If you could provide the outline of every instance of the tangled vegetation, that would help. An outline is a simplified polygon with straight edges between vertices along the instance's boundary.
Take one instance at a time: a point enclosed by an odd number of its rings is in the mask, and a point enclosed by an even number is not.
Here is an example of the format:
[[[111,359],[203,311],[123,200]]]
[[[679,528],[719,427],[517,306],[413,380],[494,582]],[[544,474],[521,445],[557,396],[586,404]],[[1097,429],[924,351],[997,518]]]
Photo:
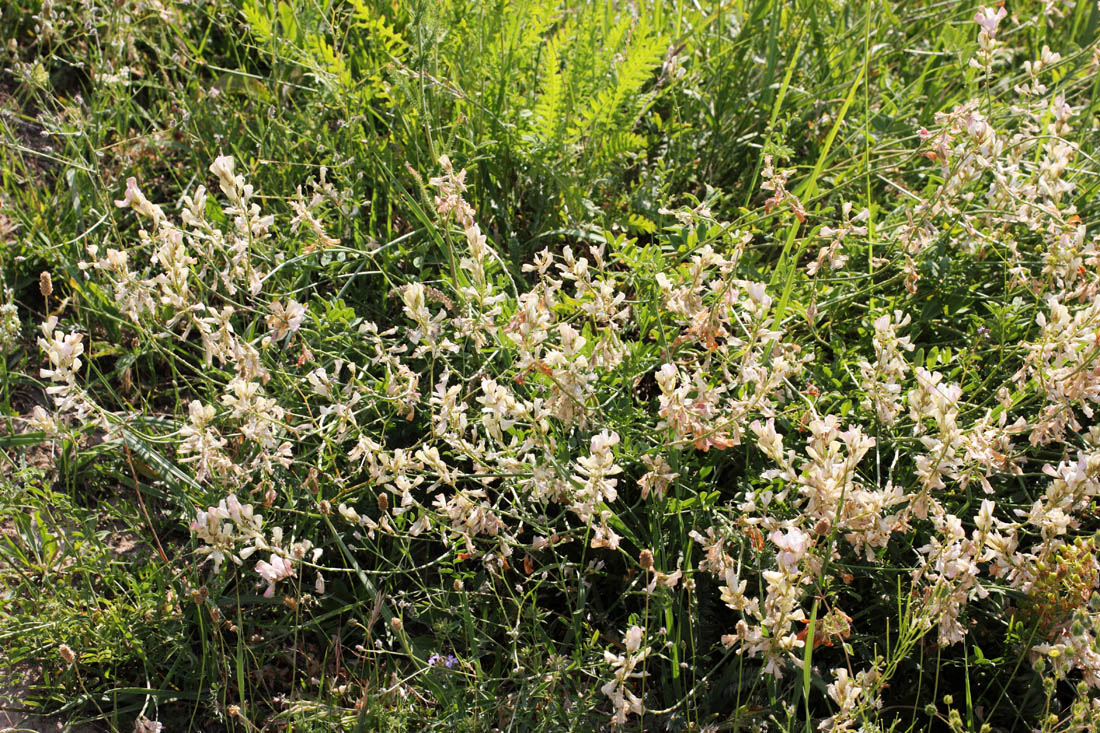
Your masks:
[[[180,0],[12,0],[2,10],[0,296],[0,633],[6,677],[33,674],[33,689],[15,705],[117,730],[452,730],[1093,731],[1100,727],[1100,302],[1099,3],[1037,0],[1003,3],[777,0],[599,2],[595,0]]]

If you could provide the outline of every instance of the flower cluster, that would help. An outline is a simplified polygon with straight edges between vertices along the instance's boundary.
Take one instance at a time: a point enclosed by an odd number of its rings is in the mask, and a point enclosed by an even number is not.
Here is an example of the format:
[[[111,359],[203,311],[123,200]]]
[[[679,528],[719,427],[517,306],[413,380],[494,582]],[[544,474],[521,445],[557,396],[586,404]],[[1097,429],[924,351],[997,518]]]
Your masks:
[[[623,640],[624,654],[616,654],[608,650],[604,652],[604,660],[611,667],[613,677],[600,688],[603,694],[610,698],[614,710],[611,720],[611,725],[625,725],[630,714],[643,715],[643,701],[629,686],[631,680],[643,677],[645,673],[637,668],[645,660],[649,653],[649,649],[643,646],[645,631],[637,625],[628,628]]]
[[[989,72],[993,65],[997,50],[1001,45],[997,38],[998,25],[1007,16],[1008,12],[1002,5],[994,9],[980,4],[973,20],[981,27],[978,36],[978,52],[969,62],[972,67]]]
[[[21,325],[16,306],[12,301],[12,294],[10,290],[0,288],[0,311],[0,357],[5,356],[13,349],[17,342],[21,331]]]
[[[251,504],[241,504],[235,495],[231,494],[216,506],[208,507],[206,511],[198,513],[190,525],[190,531],[204,544],[198,552],[214,562],[214,572],[218,571],[226,558],[239,565],[255,551],[264,547],[262,529],[263,521],[261,516],[255,513]]]
[[[893,425],[901,410],[902,384],[910,370],[902,352],[912,352],[914,347],[909,336],[898,336],[898,330],[910,325],[911,315],[896,311],[892,314],[883,314],[874,320],[873,345],[876,359],[874,363],[864,360],[859,363],[861,379],[860,386],[866,396],[861,406],[866,410],[873,410],[878,420],[887,425]]]
[[[57,328],[58,320],[56,316],[51,316],[41,326],[42,337],[37,340],[49,363],[49,367],[40,370],[40,377],[50,380],[51,384],[45,391],[52,397],[56,410],[63,414],[69,413],[75,420],[81,420],[95,409],[77,382],[77,375],[82,365],[81,357],[84,353],[83,334],[75,332],[64,333]]]

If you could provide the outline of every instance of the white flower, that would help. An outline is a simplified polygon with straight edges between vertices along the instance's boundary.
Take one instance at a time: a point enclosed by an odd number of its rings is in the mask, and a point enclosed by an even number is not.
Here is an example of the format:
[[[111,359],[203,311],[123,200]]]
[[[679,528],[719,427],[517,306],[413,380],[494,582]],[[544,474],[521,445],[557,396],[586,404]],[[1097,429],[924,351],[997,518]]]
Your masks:
[[[80,370],[82,363],[79,357],[84,353],[83,334],[72,332],[65,334],[58,330],[54,330],[57,324],[57,316],[52,316],[40,327],[46,338],[39,338],[38,344],[45,353],[52,368],[40,370],[40,376],[65,386],[53,386],[46,389],[49,394],[70,394],[70,388],[75,387],[75,373]]]
[[[138,213],[154,220],[154,225],[158,225],[166,218],[161,207],[152,204],[140,190],[134,177],[129,177],[126,182],[127,186],[123,199],[114,202],[118,208],[131,208]]]
[[[218,177],[221,191],[235,203],[239,201],[240,197],[238,189],[243,187],[243,177],[234,175],[235,162],[233,156],[217,156],[209,168],[210,172]]]
[[[624,643],[629,655],[634,655],[640,648],[643,636],[643,629],[636,625],[628,630],[624,638]]]
[[[275,332],[271,335],[276,341],[296,332],[301,326],[307,307],[292,299],[284,305],[279,301],[274,301],[271,305],[271,312],[266,319],[267,325]]]
[[[628,630],[624,637],[625,655],[617,655],[606,649],[604,653],[605,662],[611,666],[614,672],[613,678],[601,687],[601,692],[610,698],[615,711],[611,719],[612,725],[621,725],[625,723],[630,714],[642,715],[644,709],[642,700],[626,686],[628,679],[642,677],[646,673],[634,670],[648,655],[650,650],[641,648],[645,631],[640,627],[635,625]]]

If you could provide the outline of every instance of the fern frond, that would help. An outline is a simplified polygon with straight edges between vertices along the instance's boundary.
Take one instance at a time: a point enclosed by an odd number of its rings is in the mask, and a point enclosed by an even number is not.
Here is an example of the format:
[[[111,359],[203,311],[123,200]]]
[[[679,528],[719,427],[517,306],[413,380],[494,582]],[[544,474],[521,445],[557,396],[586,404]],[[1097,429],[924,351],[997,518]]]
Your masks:
[[[318,33],[310,33],[305,40],[305,46],[311,56],[309,61],[317,66],[319,70],[325,72],[333,78],[339,88],[345,89],[350,88],[352,83],[351,74],[345,58]]]
[[[408,49],[408,45],[404,38],[387,22],[385,18],[376,13],[361,0],[351,0],[354,23],[354,27],[367,32],[368,42],[372,45],[376,45],[383,55],[395,60],[400,60],[404,58]]]
[[[261,0],[245,0],[242,6],[242,12],[250,31],[260,43],[267,44],[275,37],[274,19],[269,6]]]
[[[638,153],[645,148],[645,139],[637,133],[623,131],[604,136],[600,151],[600,159],[607,161],[613,160],[625,155]]]
[[[646,217],[635,213],[630,213],[627,218],[627,223],[633,230],[643,232],[647,234],[654,234],[657,230],[657,225],[651,220]]]
[[[621,110],[626,102],[640,98],[642,89],[662,62],[667,44],[662,37],[646,33],[636,35],[628,50],[625,59],[616,69],[616,80],[613,95],[613,102],[615,111]]]
[[[623,58],[615,70],[615,81],[611,86],[603,89],[592,98],[592,102],[581,111],[580,120],[568,131],[567,142],[577,142],[582,138],[610,135],[619,132],[628,132],[639,110],[626,108],[641,99],[640,92],[663,59],[665,43],[661,37],[649,34],[644,27],[638,27],[623,53]],[[620,131],[615,124],[617,117],[628,120],[627,126]]]
[[[565,84],[562,73],[559,49],[562,37],[560,31],[547,43],[543,53],[543,60],[540,66],[541,87],[538,101],[533,111],[537,121],[536,136],[545,143],[550,143],[559,139],[561,118],[560,113],[565,94]]]

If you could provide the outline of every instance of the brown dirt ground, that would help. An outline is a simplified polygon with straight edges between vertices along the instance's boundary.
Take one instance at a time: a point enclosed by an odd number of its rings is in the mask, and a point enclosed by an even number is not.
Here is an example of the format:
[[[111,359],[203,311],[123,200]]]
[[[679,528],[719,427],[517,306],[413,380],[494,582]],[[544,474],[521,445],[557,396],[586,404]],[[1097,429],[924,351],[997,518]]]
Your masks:
[[[25,668],[13,672],[13,679],[0,681],[0,733],[52,733],[56,732],[77,733],[101,733],[104,729],[88,724],[69,725],[65,720],[58,716],[40,716],[18,711],[24,706],[24,702],[37,676],[37,670]]]

